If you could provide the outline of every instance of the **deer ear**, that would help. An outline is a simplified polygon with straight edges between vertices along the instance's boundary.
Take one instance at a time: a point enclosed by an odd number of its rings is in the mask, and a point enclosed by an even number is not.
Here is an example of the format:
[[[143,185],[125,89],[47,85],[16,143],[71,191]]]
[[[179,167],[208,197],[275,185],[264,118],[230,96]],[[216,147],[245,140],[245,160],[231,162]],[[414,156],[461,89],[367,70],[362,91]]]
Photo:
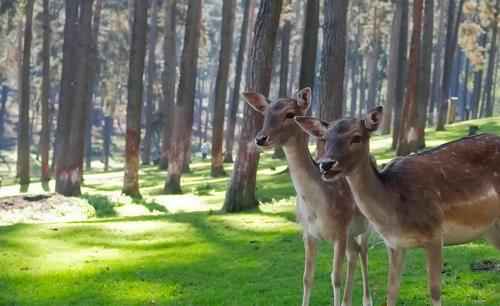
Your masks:
[[[300,116],[296,116],[294,119],[297,124],[307,133],[313,137],[318,138],[324,138],[326,135],[328,128],[328,123],[316,118],[310,117]]]
[[[243,92],[242,95],[247,103],[254,109],[258,112],[263,113],[267,107],[268,105],[267,98],[261,94],[254,92]]]
[[[365,127],[368,131],[372,132],[377,130],[381,124],[383,112],[383,108],[382,106],[378,106],[373,109],[367,113],[365,118],[363,121]]]
[[[298,106],[305,112],[307,111],[311,104],[312,91],[310,87],[305,87],[297,92],[296,97]]]

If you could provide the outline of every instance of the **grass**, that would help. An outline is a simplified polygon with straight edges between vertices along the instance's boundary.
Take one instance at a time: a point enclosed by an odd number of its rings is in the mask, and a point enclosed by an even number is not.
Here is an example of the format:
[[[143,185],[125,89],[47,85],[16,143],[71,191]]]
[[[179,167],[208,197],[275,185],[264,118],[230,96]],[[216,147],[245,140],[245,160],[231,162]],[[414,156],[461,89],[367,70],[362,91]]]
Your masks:
[[[271,159],[269,153],[265,153],[261,161],[258,174],[257,195],[262,204],[259,211],[231,215],[219,214],[229,177],[213,178],[209,176],[210,166],[208,161],[194,161],[191,172],[182,178],[184,194],[172,196],[160,194],[166,174],[153,167],[142,167],[141,172],[142,199],[131,199],[120,195],[122,171],[85,175],[84,198],[96,209],[98,218],[84,222],[37,224],[22,224],[0,227],[0,305],[242,305],[298,305],[301,299],[303,260],[303,249],[300,231],[294,216],[294,192],[287,173],[283,173],[285,162]],[[471,272],[470,265],[476,261],[489,259],[500,261],[500,253],[482,241],[446,248],[443,276],[444,305],[498,305],[500,298],[500,272]],[[421,250],[413,250],[408,253],[401,291],[400,305],[428,305],[424,256]],[[383,305],[386,288],[387,261],[385,247],[373,234],[370,253],[370,279],[375,305]],[[327,243],[321,243],[311,305],[325,305],[330,303],[331,246]],[[434,146],[467,134],[469,122],[450,126],[446,132],[429,132],[427,144]],[[372,148],[381,163],[390,159],[393,153],[386,148],[390,142],[388,137],[378,136],[373,139]],[[500,118],[475,121],[483,131],[500,133]],[[358,271],[355,282],[354,305],[361,305],[360,275]],[[0,188],[0,195],[18,192],[18,186],[9,186]],[[29,192],[42,192],[37,184],[31,184]],[[228,164],[225,170],[230,173],[232,166]]]

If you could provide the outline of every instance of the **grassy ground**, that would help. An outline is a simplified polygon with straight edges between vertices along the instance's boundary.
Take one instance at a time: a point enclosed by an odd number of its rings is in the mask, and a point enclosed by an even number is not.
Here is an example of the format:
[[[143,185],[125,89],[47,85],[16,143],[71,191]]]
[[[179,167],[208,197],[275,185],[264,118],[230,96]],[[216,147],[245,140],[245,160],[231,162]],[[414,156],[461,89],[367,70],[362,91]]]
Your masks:
[[[262,204],[259,211],[233,215],[219,214],[228,178],[209,178],[209,162],[196,161],[192,167],[192,172],[183,178],[184,195],[174,196],[160,195],[166,173],[151,167],[142,168],[141,182],[144,200],[134,201],[119,194],[123,173],[118,171],[102,174],[90,174],[85,177],[84,197],[97,209],[98,218],[84,222],[39,224],[22,224],[0,227],[0,305],[247,305],[298,305],[301,299],[303,252],[300,230],[294,220],[294,193],[287,174],[280,173],[286,167],[284,162],[270,159],[268,154],[264,154],[258,174],[258,197]],[[444,305],[500,305],[500,272],[471,272],[470,263],[487,259],[500,261],[500,253],[480,241],[462,246],[448,247],[445,252],[445,267],[443,273]],[[409,251],[402,285],[400,305],[428,305],[424,258],[421,250]],[[383,305],[386,285],[386,252],[382,243],[373,234],[370,253],[370,279],[375,305]],[[313,292],[312,305],[325,305],[329,303],[331,292],[330,286],[331,248],[324,242],[319,253],[315,286]],[[441,133],[429,133],[429,145],[433,146],[466,134],[468,124],[458,124]],[[387,149],[390,139],[381,136],[374,139],[372,148],[380,162],[388,161],[393,154]],[[475,122],[485,131],[500,133],[500,118]],[[357,272],[354,305],[361,305],[360,276]],[[8,186],[0,188],[0,196],[19,193],[19,186]],[[43,191],[39,184],[32,184],[28,191],[35,193]]]

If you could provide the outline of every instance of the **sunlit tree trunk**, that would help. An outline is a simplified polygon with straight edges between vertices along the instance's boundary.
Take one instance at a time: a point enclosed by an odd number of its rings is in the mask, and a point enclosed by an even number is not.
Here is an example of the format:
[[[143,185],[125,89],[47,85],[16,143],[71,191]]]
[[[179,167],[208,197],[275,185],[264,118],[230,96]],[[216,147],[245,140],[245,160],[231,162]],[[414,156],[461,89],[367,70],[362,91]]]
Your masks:
[[[46,182],[50,180],[49,162],[50,134],[49,112],[50,70],[50,23],[49,0],[43,0],[43,7],[42,26],[43,30],[42,39],[42,73],[41,96],[41,128],[39,149],[41,157],[41,181]]]
[[[175,113],[171,143],[168,160],[168,173],[164,191],[168,193],[178,193],[182,192],[180,183],[181,175],[187,161],[187,155],[190,155],[195,92],[200,34],[201,21],[202,1],[190,1],[188,5],[185,34],[181,62],[180,76],[175,107]]]
[[[237,56],[235,68],[235,77],[233,90],[228,110],[225,138],[225,143],[224,162],[232,162],[233,158],[234,134],[235,136],[237,114],[239,105],[240,95],[240,88],[243,71],[244,62],[248,37],[250,18],[253,13],[253,9],[255,4],[255,0],[244,0],[243,19]]]
[[[24,35],[23,51],[21,71],[21,86],[18,90],[20,95],[18,132],[17,163],[18,169],[17,171],[21,185],[29,184],[30,180],[30,124],[29,117],[30,95],[30,66],[32,35],[32,23],[34,0],[27,0],[25,10]]]
[[[253,140],[257,130],[262,126],[262,116],[258,114],[249,106],[245,104],[243,114],[243,122],[239,141],[237,159],[234,165],[230,183],[226,193],[223,210],[227,212],[236,212],[257,207],[258,204],[255,193],[256,189],[256,176],[259,154]],[[282,4],[282,0],[262,0],[260,3],[259,12],[255,23],[254,36],[249,56],[249,67],[247,73],[246,90],[259,92],[266,96],[269,94],[271,79],[273,53],[275,45],[277,30],[279,26],[279,22]]]
[[[134,1],[131,47],[129,62],[128,87],[127,113],[126,120],[127,125],[126,136],[125,165],[125,172],[122,192],[127,195],[134,196],[140,196],[139,183],[139,160],[141,132],[141,121],[143,90],[143,80],[146,44],[147,38],[147,13],[148,5],[147,1],[139,0]]]
[[[299,88],[309,87],[314,88],[315,70],[317,53],[319,22],[319,15],[320,1],[314,0],[307,0],[305,11],[305,19],[302,40],[301,62],[299,78]]]
[[[146,78],[146,91],[145,120],[145,127],[144,144],[142,154],[142,164],[149,165],[151,161],[151,157],[153,128],[153,115],[154,109],[153,98],[154,94],[153,87],[156,77],[156,58],[155,54],[157,39],[158,5],[158,0],[151,0],[151,21],[149,30],[148,45],[148,61]]]
[[[497,23],[493,21],[492,25],[491,36],[491,42],[490,49],[488,57],[488,64],[486,74],[485,84],[484,89],[485,92],[484,97],[484,102],[485,106],[484,109],[484,113],[485,117],[489,117],[493,116],[494,101],[492,97],[493,93],[492,92],[493,79],[495,71],[495,67],[497,48],[497,44],[498,36],[497,38],[498,27]],[[496,11],[498,12],[500,5],[500,0],[496,0]]]
[[[232,52],[235,8],[236,4],[236,0],[224,0],[222,10],[221,41],[221,45],[219,55],[219,63],[215,87],[215,93],[212,123],[211,165],[211,174],[213,177],[224,176],[225,174],[223,163],[224,158],[223,153],[224,120],[227,95],[227,91],[230,65],[232,56]]]
[[[406,155],[412,152],[416,152],[418,148],[418,106],[417,95],[419,76],[419,66],[421,47],[422,15],[423,7],[423,0],[414,0],[413,9],[413,25],[410,50],[408,74],[408,83],[406,95],[401,116],[399,139],[396,152],[397,156]]]
[[[166,169],[168,164],[168,151],[170,144],[170,139],[173,125],[175,98],[176,68],[176,13],[176,0],[166,0],[164,6],[165,4],[164,46],[163,44],[164,66],[162,77],[163,100],[159,108],[162,119],[161,143],[160,164],[160,169]]]

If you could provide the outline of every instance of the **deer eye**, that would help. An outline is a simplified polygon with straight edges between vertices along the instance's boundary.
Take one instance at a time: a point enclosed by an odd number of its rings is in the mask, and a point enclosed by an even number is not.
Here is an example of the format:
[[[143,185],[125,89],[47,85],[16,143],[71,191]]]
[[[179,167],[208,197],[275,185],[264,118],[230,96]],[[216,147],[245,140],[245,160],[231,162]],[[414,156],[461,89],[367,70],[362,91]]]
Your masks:
[[[361,143],[361,136],[359,135],[355,135],[351,140],[351,144],[357,143]]]
[[[293,119],[295,116],[295,114],[290,112],[291,113],[287,113],[285,117],[288,119]]]

